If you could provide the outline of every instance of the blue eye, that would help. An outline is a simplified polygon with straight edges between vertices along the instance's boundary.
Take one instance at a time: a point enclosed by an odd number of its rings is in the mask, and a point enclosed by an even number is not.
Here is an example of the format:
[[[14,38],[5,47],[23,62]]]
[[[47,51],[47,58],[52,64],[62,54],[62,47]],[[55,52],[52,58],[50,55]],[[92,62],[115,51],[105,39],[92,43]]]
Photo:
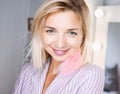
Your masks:
[[[77,35],[77,33],[75,32],[70,32],[68,33],[70,37],[73,37]]]
[[[47,33],[51,35],[54,35],[55,33],[55,31],[53,30],[46,30]]]

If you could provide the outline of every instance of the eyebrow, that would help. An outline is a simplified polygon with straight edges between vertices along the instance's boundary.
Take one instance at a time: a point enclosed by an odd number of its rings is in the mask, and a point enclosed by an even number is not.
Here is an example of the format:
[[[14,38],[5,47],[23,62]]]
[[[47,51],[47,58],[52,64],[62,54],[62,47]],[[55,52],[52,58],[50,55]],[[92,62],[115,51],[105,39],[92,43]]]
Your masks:
[[[76,30],[80,30],[78,28],[74,28],[72,29],[67,29],[72,31]]]
[[[56,29],[56,28],[49,26],[45,26],[45,28]]]
[[[49,26],[45,26],[45,28],[56,29],[56,28]],[[77,28],[70,28],[72,29],[67,29],[70,30],[80,30]]]

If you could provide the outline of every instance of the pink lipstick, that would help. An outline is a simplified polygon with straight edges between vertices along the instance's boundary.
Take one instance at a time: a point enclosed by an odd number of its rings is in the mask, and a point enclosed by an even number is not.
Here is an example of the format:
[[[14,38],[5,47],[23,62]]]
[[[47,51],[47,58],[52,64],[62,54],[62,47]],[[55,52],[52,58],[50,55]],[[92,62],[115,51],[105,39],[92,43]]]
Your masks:
[[[53,49],[54,53],[58,56],[62,56],[66,54],[68,50],[59,50]]]

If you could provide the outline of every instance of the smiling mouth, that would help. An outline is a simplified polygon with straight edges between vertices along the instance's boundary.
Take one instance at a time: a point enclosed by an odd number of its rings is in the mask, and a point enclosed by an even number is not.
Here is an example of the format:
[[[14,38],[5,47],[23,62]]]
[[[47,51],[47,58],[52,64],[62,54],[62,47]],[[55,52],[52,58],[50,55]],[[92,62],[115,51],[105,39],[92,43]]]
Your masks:
[[[70,49],[64,50],[53,49],[53,50],[55,54],[55,55],[60,56],[61,56],[65,55],[68,51]]]

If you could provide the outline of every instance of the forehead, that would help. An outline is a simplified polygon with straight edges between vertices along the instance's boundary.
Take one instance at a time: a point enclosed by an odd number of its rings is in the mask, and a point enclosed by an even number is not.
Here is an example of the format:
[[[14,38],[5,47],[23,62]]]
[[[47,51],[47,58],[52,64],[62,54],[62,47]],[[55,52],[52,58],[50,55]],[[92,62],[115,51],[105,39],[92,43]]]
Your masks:
[[[77,26],[75,27],[80,27],[80,18],[75,12],[71,11],[60,11],[53,13],[49,15],[46,21],[46,25],[55,26],[68,27],[72,27]]]

